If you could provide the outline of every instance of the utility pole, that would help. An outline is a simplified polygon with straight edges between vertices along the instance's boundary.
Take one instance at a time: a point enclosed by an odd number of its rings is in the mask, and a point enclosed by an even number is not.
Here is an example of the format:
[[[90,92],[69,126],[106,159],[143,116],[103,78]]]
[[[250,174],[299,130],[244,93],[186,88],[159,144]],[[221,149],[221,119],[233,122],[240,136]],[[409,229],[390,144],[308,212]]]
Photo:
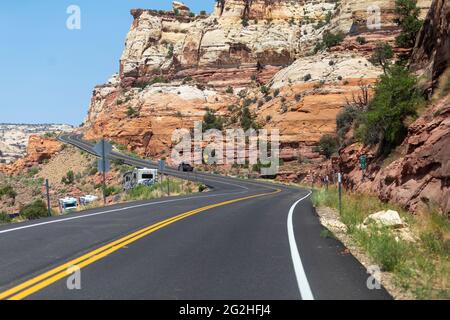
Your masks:
[[[47,178],[45,181],[46,192],[47,200],[48,216],[50,217],[52,216],[51,209],[50,197],[49,188],[49,181]]]
[[[100,158],[98,161],[98,171],[102,173],[103,181],[103,197],[104,205],[106,205],[106,174],[110,169],[110,163],[108,159],[107,160],[108,155],[112,152],[112,145],[104,139],[103,139],[93,148],[96,153]]]
[[[170,198],[170,182],[169,175],[166,176],[167,184],[167,189],[168,195]]]
[[[339,201],[339,212],[341,216],[342,214],[342,174],[340,173],[338,173],[338,185]]]
[[[104,205],[106,205],[106,162],[105,145],[105,139],[102,139],[102,165],[104,169],[103,172],[103,195]]]

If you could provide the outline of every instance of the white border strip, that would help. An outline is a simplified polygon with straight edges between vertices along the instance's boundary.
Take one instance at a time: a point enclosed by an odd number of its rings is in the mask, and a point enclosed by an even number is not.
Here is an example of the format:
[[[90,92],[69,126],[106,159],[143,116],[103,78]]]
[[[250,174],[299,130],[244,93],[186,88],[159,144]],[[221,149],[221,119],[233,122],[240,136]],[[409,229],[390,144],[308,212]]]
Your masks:
[[[295,238],[294,230],[293,225],[293,214],[296,207],[299,203],[309,197],[312,193],[311,191],[308,195],[300,199],[290,207],[287,223],[289,241],[291,254],[298,285],[300,292],[302,300],[315,300],[313,295],[305,272],[303,266],[298,249]]]

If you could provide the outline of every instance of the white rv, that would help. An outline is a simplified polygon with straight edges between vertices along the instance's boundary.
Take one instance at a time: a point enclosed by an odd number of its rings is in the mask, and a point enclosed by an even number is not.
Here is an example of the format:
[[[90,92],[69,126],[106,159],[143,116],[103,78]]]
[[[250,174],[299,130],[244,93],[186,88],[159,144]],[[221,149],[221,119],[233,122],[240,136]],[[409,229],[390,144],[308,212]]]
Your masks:
[[[151,169],[145,168],[143,169],[136,169],[130,172],[125,173],[123,177],[123,181],[124,189],[127,190],[131,189],[139,185],[145,185],[149,186],[154,184],[158,182],[158,169]]]
[[[78,202],[76,198],[70,197],[65,197],[67,198],[59,199],[59,206],[61,213],[68,213],[76,210],[78,206]]]
[[[87,195],[80,197],[80,203],[83,207],[84,206],[88,205],[98,200],[99,198],[97,196],[91,195]]]

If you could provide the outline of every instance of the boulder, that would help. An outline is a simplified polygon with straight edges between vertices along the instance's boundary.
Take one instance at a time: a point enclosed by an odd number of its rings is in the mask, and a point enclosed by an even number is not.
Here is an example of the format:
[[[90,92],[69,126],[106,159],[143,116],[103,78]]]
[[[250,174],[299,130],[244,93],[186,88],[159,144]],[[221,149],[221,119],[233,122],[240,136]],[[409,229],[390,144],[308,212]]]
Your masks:
[[[384,226],[394,228],[400,228],[404,227],[404,223],[399,215],[397,211],[391,210],[385,210],[387,211],[382,211],[369,215],[364,221],[364,225],[368,225],[373,222],[382,226]]]

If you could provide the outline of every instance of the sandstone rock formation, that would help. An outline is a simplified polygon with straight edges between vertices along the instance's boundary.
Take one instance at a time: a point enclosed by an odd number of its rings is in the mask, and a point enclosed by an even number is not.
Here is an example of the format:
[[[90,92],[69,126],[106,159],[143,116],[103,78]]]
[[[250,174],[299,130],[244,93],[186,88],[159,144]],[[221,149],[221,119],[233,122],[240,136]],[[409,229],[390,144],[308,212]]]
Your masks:
[[[352,190],[377,194],[382,200],[395,202],[414,212],[428,207],[441,209],[446,215],[450,215],[450,97],[446,97],[438,102],[410,126],[408,136],[400,148],[401,152],[394,161],[386,165],[376,162],[371,151],[358,144],[351,145],[340,151],[340,166],[345,178],[345,184]],[[358,157],[363,154],[368,155],[369,163],[367,176],[363,180],[363,174],[358,165]]]
[[[433,2],[422,29],[418,36],[416,46],[413,53],[411,67],[421,76],[425,78],[427,87],[434,88],[437,86],[439,78],[450,65],[450,2],[445,0],[435,0]]]
[[[367,2],[344,1],[340,4],[328,1],[262,1],[226,0],[216,2],[215,11],[209,16],[175,15],[171,12],[138,9],[132,11],[134,18],[120,63],[120,71],[104,85],[95,88],[85,127],[86,136],[91,139],[106,136],[144,155],[156,156],[169,151],[171,131],[182,126],[191,128],[194,120],[201,120],[206,106],[231,119],[234,115],[227,111],[228,107],[241,104],[247,99],[252,99],[251,109],[257,116],[259,122],[266,128],[279,128],[282,133],[282,146],[287,159],[291,159],[300,153],[306,157],[319,158],[312,148],[322,135],[334,131],[336,115],[345,104],[346,99],[357,90],[360,82],[373,83],[382,71],[367,61],[376,42],[382,40],[393,42],[398,31],[392,25],[393,0],[377,2],[387,23],[379,30],[351,30],[354,24],[362,22],[357,19],[367,13]],[[346,24],[354,36],[349,36],[342,47],[337,47],[330,53],[311,54],[313,48],[322,38],[323,32]],[[271,101],[259,92],[261,84],[270,87]],[[368,43],[358,45],[355,34],[363,34]],[[223,92],[227,87],[234,88],[234,95]],[[277,90],[281,92],[276,98],[272,93]],[[244,89],[245,97],[236,95]]]
[[[323,0],[302,2],[257,0],[253,1],[236,0],[232,1],[218,1],[213,15],[207,16],[187,17],[161,13],[150,10],[133,10],[134,22],[127,37],[125,49],[121,59],[120,77],[123,85],[138,81],[150,81],[154,76],[165,75],[172,79],[180,79],[188,77],[216,86],[236,85],[236,81],[240,81],[244,85],[251,83],[251,77],[259,74],[258,65],[282,67],[290,64],[303,52],[307,52],[314,43],[321,30],[315,30],[311,22],[325,19],[327,12],[334,13],[335,4]],[[271,76],[266,74],[265,79]]]
[[[30,135],[28,144],[26,156],[9,165],[0,165],[0,172],[11,175],[19,173],[25,169],[41,163],[45,160],[51,158],[51,156],[58,152],[62,149],[62,144],[58,141],[52,138],[46,138],[42,136],[34,135]]]

